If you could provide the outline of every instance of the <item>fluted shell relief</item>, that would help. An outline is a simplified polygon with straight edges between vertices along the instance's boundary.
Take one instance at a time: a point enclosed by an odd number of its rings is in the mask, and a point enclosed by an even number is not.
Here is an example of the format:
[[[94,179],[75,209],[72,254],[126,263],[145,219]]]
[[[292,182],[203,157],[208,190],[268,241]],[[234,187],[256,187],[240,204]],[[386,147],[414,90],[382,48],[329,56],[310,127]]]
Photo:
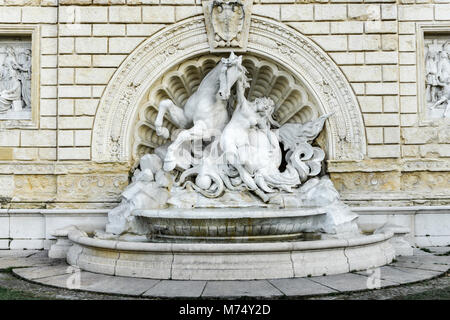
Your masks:
[[[187,100],[197,89],[204,76],[215,67],[221,56],[209,55],[185,61],[167,72],[149,88],[146,98],[140,106],[135,128],[133,147],[133,156],[135,161],[145,154],[152,153],[155,148],[169,141],[157,135],[154,124],[158,111],[159,102],[164,99],[170,99],[178,106],[183,106]],[[248,71],[247,75],[250,79],[250,87],[246,89],[246,98],[251,101],[261,97],[270,97],[275,103],[274,119],[281,125],[285,123],[304,123],[318,118],[319,114],[317,103],[300,80],[294,77],[280,66],[270,61],[246,54],[243,58],[243,64]],[[171,133],[178,128],[166,115],[163,126],[169,129]]]

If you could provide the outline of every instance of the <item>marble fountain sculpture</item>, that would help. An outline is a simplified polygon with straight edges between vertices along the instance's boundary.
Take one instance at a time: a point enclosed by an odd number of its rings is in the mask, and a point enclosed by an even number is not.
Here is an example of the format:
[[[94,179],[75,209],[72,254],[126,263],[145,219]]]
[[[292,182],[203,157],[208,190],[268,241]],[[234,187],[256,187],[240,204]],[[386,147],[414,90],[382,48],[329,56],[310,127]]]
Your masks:
[[[67,255],[68,262],[85,270],[114,275],[163,279],[201,279],[217,280],[283,278],[312,276],[341,273],[384,265],[391,262],[395,253],[388,240],[393,236],[389,232],[364,235],[357,229],[357,216],[343,203],[322,165],[326,153],[314,143],[332,113],[304,123],[288,122],[281,125],[274,119],[275,102],[266,96],[249,101],[245,94],[251,83],[241,57],[231,53],[228,58],[222,58],[204,78],[183,106],[177,106],[170,98],[160,101],[154,127],[157,135],[168,140],[149,154],[143,155],[128,187],[123,191],[121,203],[109,212],[106,230],[91,234],[75,229],[69,232],[69,239],[74,243]],[[177,128],[169,131],[167,120]]]

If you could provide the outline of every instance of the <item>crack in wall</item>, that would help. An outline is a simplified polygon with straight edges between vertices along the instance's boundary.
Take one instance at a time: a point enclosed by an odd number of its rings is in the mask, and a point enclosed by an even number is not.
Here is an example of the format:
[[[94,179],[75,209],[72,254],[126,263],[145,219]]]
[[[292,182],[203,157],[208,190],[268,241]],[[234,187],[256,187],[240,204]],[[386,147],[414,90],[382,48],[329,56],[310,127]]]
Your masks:
[[[79,246],[81,249],[81,250],[78,254],[76,258],[76,260],[75,264],[78,268],[79,261],[81,254],[85,253],[84,252],[84,248]]]
[[[347,261],[348,271],[349,272],[351,272],[350,261],[349,257],[347,256],[346,252],[349,248],[347,247],[350,245],[347,239],[346,241],[347,245],[348,246],[343,249],[343,254]]]
[[[293,257],[292,258],[293,251],[289,251],[289,257],[291,262],[292,274],[294,278],[296,277],[295,268],[294,264]]]
[[[113,275],[117,275],[117,264],[120,258],[121,254],[120,250],[119,252],[118,250],[118,255],[114,262],[114,264]],[[114,246],[114,250],[117,250],[117,247],[118,243],[116,242]]]
[[[117,264],[120,258],[121,254],[122,253],[118,252],[118,257],[115,259],[114,264],[114,273],[112,274],[117,275]]]
[[[172,256],[171,266],[170,264],[170,270],[169,279],[172,279],[173,273],[173,269],[175,254],[174,255],[172,244],[171,247],[170,252]]]

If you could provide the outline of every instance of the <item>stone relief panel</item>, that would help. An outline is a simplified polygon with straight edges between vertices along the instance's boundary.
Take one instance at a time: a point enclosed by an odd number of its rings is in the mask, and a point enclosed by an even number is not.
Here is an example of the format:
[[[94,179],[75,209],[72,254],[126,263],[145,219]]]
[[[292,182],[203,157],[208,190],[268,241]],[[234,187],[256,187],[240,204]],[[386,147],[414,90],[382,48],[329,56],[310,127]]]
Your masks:
[[[58,176],[57,181],[58,191],[58,195],[57,199],[61,201],[117,201],[121,192],[128,184],[128,173],[118,173],[116,174],[87,174],[77,175],[79,174],[62,175]]]
[[[448,187],[450,184],[450,172],[435,172],[419,171],[417,172],[410,172],[402,174],[401,181],[402,190],[407,191],[424,191],[437,193],[440,192],[444,193],[448,193]]]
[[[62,163],[39,163],[31,162],[0,162],[0,208],[67,208],[103,208],[115,206],[122,192],[129,182],[129,176],[130,166],[123,164],[100,164],[72,162]]]
[[[31,38],[21,37],[0,37],[0,119],[31,119],[31,85],[32,61]]]
[[[57,192],[56,175],[44,175],[36,174],[34,175],[14,175],[14,200],[19,201],[47,201],[54,198]]]
[[[339,193],[348,192],[360,191],[371,192],[390,192],[400,190],[401,185],[400,182],[401,172],[389,172],[361,172],[331,173],[330,177]]]

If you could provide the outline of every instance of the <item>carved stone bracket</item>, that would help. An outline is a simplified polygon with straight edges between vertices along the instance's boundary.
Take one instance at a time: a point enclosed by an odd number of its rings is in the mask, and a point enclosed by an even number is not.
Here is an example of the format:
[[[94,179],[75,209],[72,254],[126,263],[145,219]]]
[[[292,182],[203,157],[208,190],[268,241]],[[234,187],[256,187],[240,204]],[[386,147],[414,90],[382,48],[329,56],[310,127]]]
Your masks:
[[[211,52],[242,51],[246,51],[251,17],[251,8],[253,4],[253,0],[236,0],[232,1],[224,0],[211,0],[207,1],[203,1],[203,7],[207,34]]]

